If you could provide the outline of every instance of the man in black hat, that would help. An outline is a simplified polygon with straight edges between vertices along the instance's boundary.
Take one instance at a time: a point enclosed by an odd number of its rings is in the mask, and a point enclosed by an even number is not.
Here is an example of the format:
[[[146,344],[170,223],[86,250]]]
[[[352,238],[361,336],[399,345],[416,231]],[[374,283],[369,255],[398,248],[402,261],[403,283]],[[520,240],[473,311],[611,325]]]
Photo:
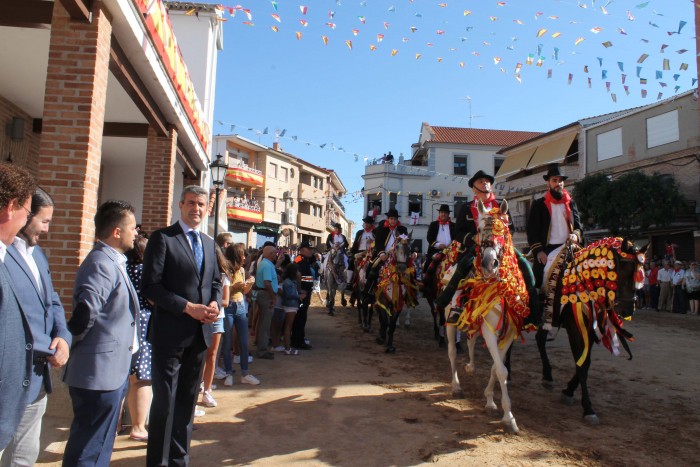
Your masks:
[[[312,349],[311,345],[306,342],[305,333],[305,327],[307,320],[308,310],[311,300],[313,284],[313,275],[312,268],[315,262],[314,247],[307,241],[300,243],[299,254],[294,261],[298,265],[298,270],[301,275],[301,290],[307,293],[301,302],[293,322],[291,338],[291,344],[293,348],[307,350]]]
[[[552,164],[543,178],[547,183],[548,189],[544,197],[534,201],[529,216],[526,229],[528,242],[534,258],[534,269],[537,287],[541,287],[546,278],[547,273],[557,255],[567,241],[583,244],[583,231],[578,210],[575,203],[569,194],[564,188],[564,183],[567,178],[562,171],[558,164]]]
[[[455,223],[450,220],[450,207],[446,204],[442,204],[439,209],[438,219],[430,223],[427,233],[427,239],[429,246],[427,252],[427,261],[429,261],[435,253],[447,247],[455,237]]]
[[[398,211],[393,208],[386,212],[387,219],[374,232],[375,239],[371,257],[375,258],[368,272],[367,281],[364,292],[365,298],[372,293],[380,269],[386,258],[386,252],[390,251],[393,247],[395,242],[400,235],[409,235],[406,227],[400,224]]]
[[[347,249],[349,245],[348,241],[344,234],[342,234],[342,227],[340,223],[332,223],[333,232],[329,233],[326,241],[326,245],[328,250],[340,248]]]
[[[374,239],[374,218],[368,215],[362,219],[363,223],[363,228],[357,231],[351,249],[348,271],[353,271],[348,279],[348,283],[352,281],[352,276],[355,270],[355,262],[367,252],[371,250]],[[355,305],[356,296],[354,289],[350,298],[351,307]]]

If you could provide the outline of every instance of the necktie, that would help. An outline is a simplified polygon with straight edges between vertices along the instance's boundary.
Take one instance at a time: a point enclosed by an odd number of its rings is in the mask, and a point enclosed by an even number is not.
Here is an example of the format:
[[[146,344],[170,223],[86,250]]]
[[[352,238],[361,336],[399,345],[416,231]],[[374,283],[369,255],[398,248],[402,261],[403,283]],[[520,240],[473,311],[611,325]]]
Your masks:
[[[191,239],[193,252],[198,269],[201,275],[203,263],[203,251],[199,236],[197,234],[195,231],[190,231],[189,234]]]

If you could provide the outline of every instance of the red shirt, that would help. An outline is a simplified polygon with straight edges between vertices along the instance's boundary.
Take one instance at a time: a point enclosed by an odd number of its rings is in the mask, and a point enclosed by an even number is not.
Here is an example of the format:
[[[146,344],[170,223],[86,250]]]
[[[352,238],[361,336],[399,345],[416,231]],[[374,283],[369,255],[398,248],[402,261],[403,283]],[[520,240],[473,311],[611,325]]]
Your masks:
[[[652,286],[658,285],[658,274],[659,268],[660,267],[656,266],[650,270],[648,281],[649,285]]]

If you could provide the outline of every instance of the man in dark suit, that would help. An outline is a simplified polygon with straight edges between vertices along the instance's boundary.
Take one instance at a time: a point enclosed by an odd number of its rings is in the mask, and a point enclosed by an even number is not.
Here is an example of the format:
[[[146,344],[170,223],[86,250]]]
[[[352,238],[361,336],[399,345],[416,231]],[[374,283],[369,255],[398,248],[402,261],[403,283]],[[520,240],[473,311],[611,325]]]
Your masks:
[[[20,229],[26,224],[30,208],[31,196],[36,186],[34,180],[28,172],[19,166],[8,164],[0,164],[0,343],[0,379],[2,386],[0,393],[0,451],[4,450],[16,430],[28,401],[33,359],[33,341],[30,328],[15,293],[15,286],[5,265],[7,249]]]
[[[338,223],[333,223],[333,232],[329,233],[326,242],[326,247],[330,250],[336,248],[340,248],[347,249],[349,245],[346,237],[342,232],[342,226]]]
[[[109,466],[122,401],[126,392],[130,367],[137,356],[139,328],[138,324],[139,302],[138,296],[127,274],[125,252],[133,248],[137,232],[133,206],[123,201],[107,201],[98,207],[95,217],[95,234],[98,241],[78,269],[73,294],[73,311],[68,327],[74,339],[64,376],[64,381],[69,387],[74,416],[64,453],[63,466]]]
[[[396,241],[400,235],[409,235],[406,227],[400,224],[398,212],[394,207],[385,213],[387,218],[380,227],[374,230],[375,241],[372,251],[373,262],[369,269],[364,292],[364,302],[371,298],[371,294],[375,286],[379,272],[387,257],[386,252],[392,250]]]
[[[429,225],[427,233],[427,241],[429,245],[427,252],[427,262],[436,253],[447,247],[455,238],[455,223],[450,220],[450,207],[446,204],[442,204],[439,209],[438,220],[431,222]]]
[[[174,224],[151,234],[145,253],[141,292],[143,296],[154,303],[149,330],[149,340],[152,344],[152,377],[153,399],[150,413],[147,466],[188,466],[193,416],[198,393],[204,357],[211,342],[211,327],[202,324],[214,322],[218,316],[222,293],[221,273],[216,258],[214,239],[199,232],[208,204],[208,191],[198,186],[189,186],[184,189],[179,203],[181,218]]]
[[[23,414],[22,419],[10,443],[2,454],[1,466],[20,465],[34,465],[39,454],[42,419],[46,409],[47,397],[52,391],[50,368],[60,368],[67,362],[72,338],[67,328],[64,309],[58,296],[53,287],[47,259],[38,243],[39,237],[48,232],[54,209],[53,199],[40,188],[32,195],[31,210],[27,223],[18,234],[9,248],[5,263],[16,287],[15,291],[30,326],[34,342],[33,369],[29,394],[29,402]]]
[[[357,231],[351,249],[351,257],[353,257],[359,253],[363,253],[371,249],[372,242],[374,242],[374,218],[370,216],[367,216],[362,219],[363,223],[363,228]],[[352,264],[355,261],[351,261]]]

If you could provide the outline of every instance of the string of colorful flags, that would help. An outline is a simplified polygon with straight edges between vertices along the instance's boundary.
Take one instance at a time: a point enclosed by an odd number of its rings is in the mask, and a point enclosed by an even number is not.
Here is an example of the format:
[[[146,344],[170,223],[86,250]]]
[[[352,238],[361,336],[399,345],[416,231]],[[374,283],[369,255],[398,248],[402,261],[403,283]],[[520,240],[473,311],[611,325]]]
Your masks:
[[[647,98],[649,82],[656,81],[660,87],[655,98],[662,99],[667,87],[675,92],[696,86],[696,75],[683,79],[696,59],[687,53],[695,46],[693,37],[684,30],[689,21],[672,19],[663,11],[669,4],[659,1],[648,1],[629,6],[619,5],[610,0],[596,4],[596,0],[572,2],[561,0],[556,2],[559,9],[562,5],[589,13],[585,21],[573,15],[568,21],[562,16],[535,10],[530,18],[513,16],[509,11],[518,12],[510,2],[495,2],[477,7],[496,9],[483,14],[461,7],[457,10],[446,2],[427,3],[410,0],[399,5],[389,5],[381,15],[377,6],[360,1],[361,14],[337,0],[332,8],[302,5],[296,9],[291,5],[272,0],[266,8],[266,1],[255,5],[255,18],[275,33],[290,33],[299,42],[316,33],[325,47],[337,42],[351,51],[362,45],[374,53],[386,48],[392,58],[407,53],[416,60],[434,58],[437,62],[452,63],[462,68],[484,69],[491,63],[502,73],[512,76],[521,84],[529,67],[546,69],[545,78],[552,79],[555,75],[555,68],[566,65],[565,55],[588,54],[598,62],[600,79],[592,73],[590,64],[583,67],[584,84],[590,88],[600,80],[615,103],[617,99],[614,87],[618,85],[627,96],[636,85],[642,97]],[[249,27],[255,27],[253,9],[238,5],[233,6],[219,5],[222,20]],[[496,34],[483,26],[511,21],[511,35],[502,53],[496,52]],[[639,44],[630,44],[632,37],[638,37],[646,50],[631,64],[632,58],[616,56],[609,51],[624,50],[625,45],[638,48]],[[446,17],[444,27],[424,32],[422,18],[439,14]],[[556,75],[565,77],[569,86],[576,81],[577,72],[570,69]],[[650,57],[662,54],[658,62],[647,61]],[[426,40],[422,45],[412,46],[418,40]],[[467,44],[472,49],[465,58]],[[598,24],[589,24],[591,16]],[[598,52],[589,44],[598,44]],[[657,43],[660,37],[665,37],[662,43]],[[619,72],[619,82],[613,75]],[[452,15],[445,16],[447,9]],[[571,33],[567,28],[576,28]]]

